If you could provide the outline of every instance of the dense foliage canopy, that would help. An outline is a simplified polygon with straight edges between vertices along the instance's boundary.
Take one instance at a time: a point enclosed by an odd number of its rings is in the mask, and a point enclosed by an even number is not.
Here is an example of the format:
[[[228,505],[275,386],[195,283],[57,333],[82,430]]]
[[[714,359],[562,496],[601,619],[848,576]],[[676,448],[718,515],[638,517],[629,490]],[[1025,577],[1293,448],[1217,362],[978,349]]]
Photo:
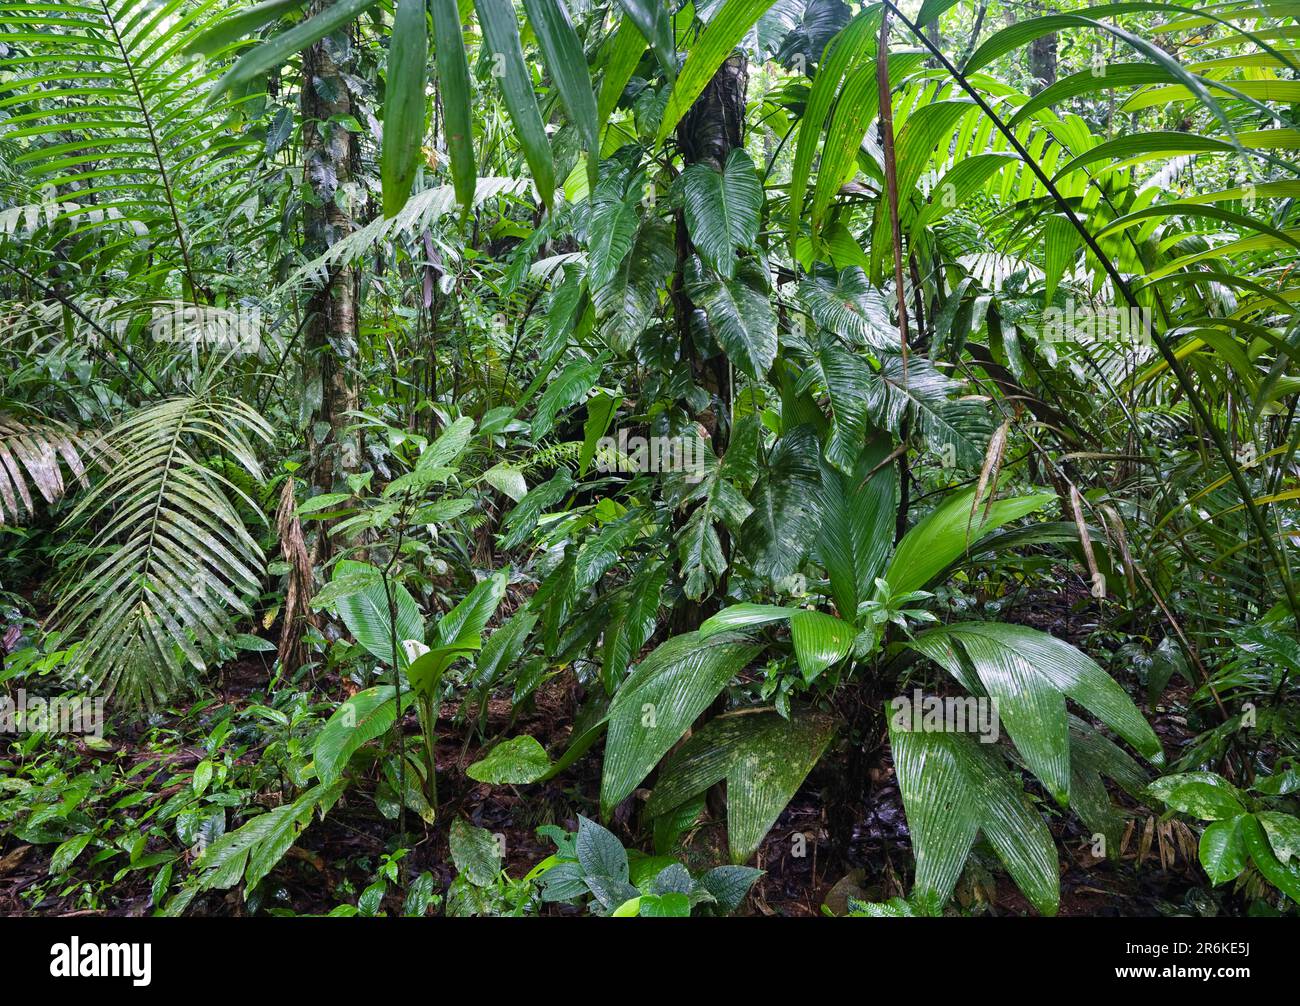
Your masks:
[[[1127,2],[768,0],[65,0],[0,3],[0,695],[0,909],[45,911],[685,915],[762,910],[874,915],[1092,912],[1087,877],[1107,871],[1121,912],[1294,913],[1300,900],[1300,609],[1295,572],[1300,431],[1300,5],[1290,0]],[[107,701],[103,730],[62,731],[54,713],[83,696]]]

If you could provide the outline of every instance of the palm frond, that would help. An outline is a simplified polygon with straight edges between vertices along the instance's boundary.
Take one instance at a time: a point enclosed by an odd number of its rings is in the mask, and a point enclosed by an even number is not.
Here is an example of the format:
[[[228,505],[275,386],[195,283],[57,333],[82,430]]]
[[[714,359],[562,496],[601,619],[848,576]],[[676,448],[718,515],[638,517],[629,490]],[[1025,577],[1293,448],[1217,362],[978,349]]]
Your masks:
[[[20,421],[17,417],[0,413],[0,524],[18,522],[25,512],[33,516],[36,511],[34,492],[48,504],[53,504],[65,494],[67,486],[62,470],[66,466],[76,481],[86,484],[86,474],[83,459],[87,449],[79,434],[56,421],[42,418],[35,421]]]
[[[0,106],[3,139],[17,149],[11,165],[21,173],[25,189],[0,221],[0,234],[20,232],[25,240],[15,243],[15,254],[28,255],[59,242],[78,251],[86,268],[103,271],[106,251],[110,260],[149,250],[153,258],[144,278],[161,283],[179,271],[196,287],[196,252],[205,243],[229,239],[234,214],[202,212],[239,198],[237,189],[228,185],[229,171],[248,158],[252,140],[228,134],[222,109],[205,109],[203,96],[217,71],[182,55],[197,33],[228,16],[227,5],[217,0],[70,0],[56,4],[31,2],[0,3],[0,40],[6,54],[0,63],[7,84]],[[104,232],[98,242],[68,242],[88,232]]]
[[[203,462],[207,452],[234,459],[258,480],[262,474],[252,442],[270,439],[270,427],[250,406],[236,400],[204,394],[167,399],[131,415],[104,437],[103,449],[115,458],[111,472],[82,500],[67,520],[66,530],[91,530],[91,537],[63,582],[52,624],[82,640],[73,671],[84,675],[94,687],[136,706],[156,703],[184,682],[188,668],[203,670],[215,646],[231,634],[232,613],[251,614],[246,597],[258,591],[265,564],[264,553],[245,526],[232,500],[238,498],[259,513],[259,508],[234,483]]]

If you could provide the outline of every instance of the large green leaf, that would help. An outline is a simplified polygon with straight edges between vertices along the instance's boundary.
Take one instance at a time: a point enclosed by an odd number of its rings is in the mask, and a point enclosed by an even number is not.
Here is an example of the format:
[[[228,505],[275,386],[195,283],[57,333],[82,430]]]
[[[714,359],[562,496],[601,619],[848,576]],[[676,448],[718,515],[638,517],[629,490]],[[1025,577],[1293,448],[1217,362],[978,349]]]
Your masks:
[[[1062,807],[1068,805],[1070,792],[1070,749],[1065,695],[1051,681],[1001,641],[976,633],[957,634],[985,691],[996,703],[998,718],[1030,769]]]
[[[655,141],[656,145],[662,142],[677,125],[712,79],[719,68],[774,0],[725,0],[723,6],[712,18],[692,47],[670,94]]]
[[[639,219],[637,197],[634,192],[625,192],[624,179],[607,176],[601,179],[591,196],[588,228],[588,284],[595,298],[603,295],[599,292],[615,278],[621,264],[631,250],[637,235]]]
[[[710,329],[737,369],[753,378],[763,379],[775,360],[778,346],[776,320],[766,286],[766,279],[753,264],[743,262],[735,279],[718,278],[704,274],[704,269],[698,269],[689,287],[690,296],[704,308]]]
[[[395,217],[408,200],[417,170],[426,128],[428,103],[425,92],[428,55],[428,25],[426,0],[400,0],[395,16],[389,55],[384,108],[384,133],[381,166],[384,216]]]
[[[630,23],[634,25],[651,49],[670,80],[675,77],[677,70],[672,25],[667,7],[662,0],[619,0],[619,4],[625,13]]]
[[[1165,776],[1152,783],[1148,789],[1149,794],[1165,803],[1172,808],[1202,820],[1213,821],[1235,819],[1246,812],[1239,791],[1219,775],[1208,772],[1192,772]]]
[[[1274,811],[1261,811],[1255,815],[1261,824],[1278,859],[1284,864],[1289,863],[1293,857],[1297,858],[1297,864],[1300,865],[1300,819],[1290,814]]]
[[[757,237],[763,201],[763,189],[751,159],[742,148],[731,151],[721,173],[704,163],[690,165],[681,176],[685,218],[692,242],[706,262],[724,277],[730,279],[735,275],[736,251],[753,247]]]
[[[1061,78],[1032,97],[1007,122],[1013,128],[1040,110],[1053,107],[1071,98],[1101,90],[1111,90],[1148,84],[1170,82],[1177,79],[1167,68],[1149,63],[1108,63]]]
[[[876,349],[893,350],[899,346],[899,335],[882,292],[870,284],[861,268],[844,268],[833,280],[820,276],[803,279],[798,288],[799,300],[820,326],[833,332],[851,345],[872,347]]]
[[[509,784],[518,785],[532,783],[542,778],[551,769],[551,762],[544,748],[536,739],[528,735],[521,735],[498,744],[485,758],[472,764],[465,770],[470,779],[495,785]]]
[[[1130,755],[1091,725],[1070,715],[1070,767],[1071,771],[1070,804],[1092,833],[1105,835],[1107,857],[1119,860],[1126,821],[1124,813],[1112,802],[1104,779],[1112,779],[1135,799],[1142,799],[1148,782],[1148,775]]]
[[[615,352],[624,352],[630,349],[658,312],[660,292],[671,275],[675,262],[671,225],[661,220],[648,218],[638,228],[629,253],[623,257],[603,284],[592,288],[592,297],[605,341]]]
[[[904,593],[923,588],[977,543],[981,537],[1005,524],[1042,508],[1055,498],[1055,493],[1046,492],[994,501],[986,509],[982,503],[972,521],[971,515],[976,489],[972,488],[950,497],[908,531],[900,542],[884,576],[895,593]]]
[[[239,92],[256,78],[282,65],[294,56],[349,23],[378,0],[339,0],[315,16],[259,44],[245,53],[214,87],[208,101],[213,102],[223,93],[229,91]]]
[[[504,597],[509,578],[509,569],[501,569],[476,584],[464,598],[438,621],[436,629],[440,641],[447,646],[468,647],[476,650],[482,647],[482,633]]]
[[[359,692],[340,705],[317,735],[313,747],[314,765],[318,778],[324,783],[332,782],[341,775],[351,757],[362,745],[386,732],[395,721],[395,688],[390,685],[379,685]],[[402,694],[404,708],[413,699],[414,693],[407,691]]]
[[[740,603],[724,609],[704,622],[698,631],[700,638],[706,639],[719,633],[746,629],[781,621],[790,622],[791,637],[797,661],[806,681],[811,682],[824,670],[844,657],[850,650],[857,632],[854,626],[832,615],[812,610],[751,603]]]
[[[534,440],[541,440],[552,431],[556,414],[561,410],[575,405],[587,395],[600,375],[601,367],[599,363],[576,362],[567,367],[562,373],[548,384],[539,402],[533,418],[531,432]]]
[[[444,674],[458,660],[481,649],[483,631],[502,600],[509,578],[509,570],[499,570],[491,576],[480,582],[451,610],[441,617],[436,628],[438,643],[412,659],[405,671],[412,688],[425,697],[436,698]]]
[[[396,609],[396,640],[393,634],[393,623],[382,573],[375,566],[350,560],[343,560],[336,565],[332,579],[346,587],[345,593],[333,595],[332,606],[357,641],[376,658],[391,666],[395,644],[400,664],[405,662],[405,654],[400,644],[408,640],[424,641],[424,620],[414,599],[402,584],[394,582],[389,583]]]
[[[195,870],[203,872],[200,887],[205,890],[229,888],[244,879],[246,899],[256,886],[287,853],[318,809],[323,816],[343,792],[340,784],[322,785],[309,788],[297,799],[256,817],[209,845],[194,864]]]
[[[803,114],[800,119],[788,199],[789,208],[788,231],[791,251],[793,255],[804,209],[805,197],[819,137],[845,74],[861,60],[868,57],[874,58],[882,6],[874,3],[858,14],[828,43],[823,60],[816,73]]]
[[[583,140],[584,146],[594,154],[599,152],[599,124],[597,104],[584,51],[573,25],[564,0],[523,0],[525,10],[564,107]]]
[[[939,648],[955,642],[963,647],[984,688],[995,698],[1003,722],[1028,765],[1063,804],[1069,792],[1068,740],[1064,698],[1071,698],[1116,732],[1152,764],[1164,763],[1160,742],[1124,689],[1090,658],[1075,647],[1044,632],[1024,626],[990,622],[966,622],[934,628],[918,635],[911,645],[952,671],[951,659]]]
[[[733,864],[748,861],[825,750],[835,732],[835,720],[824,714],[808,710],[795,711],[788,720],[772,710],[747,709],[721,715],[697,731],[662,767],[657,784],[647,804],[645,813],[652,817],[670,812],[724,778],[727,783],[728,844]]]
[[[848,473],[826,465],[822,466],[820,492],[821,523],[816,542],[817,553],[828,574],[832,596],[841,617],[856,623],[859,606],[871,597],[878,577],[893,544],[898,479],[896,466],[889,464],[879,467],[888,454],[888,440],[878,436],[874,442],[861,450],[857,460]]]
[[[551,147],[538,105],[531,74],[524,60],[515,10],[510,0],[475,0],[475,6],[487,49],[500,59],[500,67],[494,71],[502,91],[502,96],[539,194],[545,206],[551,207],[555,187],[554,164]]]
[[[604,633],[602,651],[602,676],[607,689],[612,692],[655,629],[656,617],[669,570],[668,563],[650,563],[634,577],[618,600],[613,620]]]
[[[1051,834],[995,751],[962,733],[912,731],[891,715],[889,732],[893,759],[909,827],[916,864],[913,900],[928,914],[938,914],[952,894],[977,833],[982,831],[1023,893],[1041,914],[1055,915],[1059,902],[1059,867]]]
[[[844,658],[852,647],[857,631],[852,624],[828,613],[799,609],[790,618],[791,634],[797,661],[806,682],[811,683],[823,671]]]
[[[630,19],[623,20],[605,45],[604,69],[597,98],[599,122],[608,130],[611,116],[639,64],[646,47],[645,37]]]
[[[1244,815],[1239,820],[1241,836],[1252,861],[1266,880],[1285,893],[1292,901],[1300,904],[1300,862],[1284,863],[1278,858],[1270,844],[1263,826],[1255,815]]]
[[[910,414],[936,454],[942,457],[952,454],[954,464],[969,468],[978,468],[983,459],[992,430],[988,409],[982,401],[961,396],[962,384],[942,374],[928,358],[912,353],[905,367],[900,352],[881,353],[879,371],[871,370],[861,358],[851,356],[844,362],[852,371],[840,374],[840,382],[854,382],[865,395],[866,413],[873,424],[885,430],[899,431],[905,416]]]
[[[741,545],[757,574],[776,580],[795,572],[813,548],[820,520],[820,475],[818,467],[819,443],[812,426],[799,426],[782,436],[773,446],[753,496],[753,508],[741,530]]]
[[[457,0],[429,0],[433,18],[436,62],[443,119],[443,130],[450,158],[453,184],[463,215],[467,216],[472,208],[476,191],[477,169],[473,137],[473,92],[470,82],[468,62]]]
[[[708,706],[727,683],[756,656],[760,648],[744,637],[726,633],[702,639],[695,632],[671,638],[659,646],[637,667],[616,693],[609,709],[607,739],[601,787],[602,814],[608,816],[617,804],[627,797]]]
[[[1201,153],[1231,153],[1237,148],[1231,143],[1195,134],[1172,131],[1168,132],[1148,132],[1120,137],[1100,144],[1076,156],[1055,172],[1054,182],[1091,164],[1102,162],[1109,171],[1122,164],[1171,155],[1183,155]]]
[[[855,169],[856,159],[867,133],[879,110],[879,91],[876,62],[873,58],[864,62],[848,74],[827,128],[815,185],[810,220],[815,235],[825,222],[835,197]],[[915,52],[891,53],[888,69],[891,88],[920,65],[924,55]]]
[[[1148,63],[1162,67],[1187,87],[1189,94],[1195,97],[1231,132],[1232,123],[1221,107],[1214,101],[1202,79],[1188,70],[1177,58],[1155,42],[1137,35],[1118,24],[1097,19],[1114,15],[1159,10],[1182,13],[1183,8],[1170,4],[1134,2],[1097,5],[1088,9],[1087,16],[1079,14],[1056,14],[1021,20],[996,33],[979,46],[966,65],[963,72],[970,74],[1009,52],[1047,35],[1069,28],[1089,28],[1109,34],[1146,58]],[[1215,17],[1222,24],[1223,19]]]
[[[1199,858],[1212,884],[1217,885],[1237,878],[1247,866],[1248,854],[1242,834],[1242,817],[1235,817],[1230,819],[1216,821],[1207,826],[1200,839],[1198,851]]]
[[[746,602],[731,605],[707,619],[698,630],[700,637],[706,639],[721,632],[734,631],[787,620],[800,609],[795,608]]]
[[[277,20],[291,12],[305,6],[308,0],[265,0],[252,6],[220,19],[204,30],[181,51],[186,54],[199,54],[210,56],[256,31],[264,25]]]

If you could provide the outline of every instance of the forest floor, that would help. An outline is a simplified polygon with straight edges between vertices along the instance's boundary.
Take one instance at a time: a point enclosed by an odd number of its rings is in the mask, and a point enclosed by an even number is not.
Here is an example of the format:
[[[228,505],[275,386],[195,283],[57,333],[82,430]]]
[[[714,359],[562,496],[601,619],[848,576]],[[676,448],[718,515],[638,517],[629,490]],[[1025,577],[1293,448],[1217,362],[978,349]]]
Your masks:
[[[906,822],[886,745],[868,768],[868,793],[847,822],[841,816],[832,835],[830,803],[843,780],[844,758],[824,757],[778,820],[758,853],[754,864],[766,871],[752,892],[748,912],[766,915],[809,916],[843,911],[848,897],[877,901],[903,894],[910,863]],[[1179,899],[1196,898],[1195,838],[1180,825],[1160,822],[1114,789],[1112,795],[1134,813],[1118,859],[1096,859],[1081,822],[1055,813],[1048,821],[1062,855],[1061,915],[1147,916],[1190,907]],[[545,823],[575,828],[578,814],[595,815],[600,784],[600,759],[586,757],[554,780],[522,789],[475,783],[463,770],[486,753],[483,747],[458,740],[457,705],[443,707],[444,741],[437,746],[443,820],[462,814],[473,824],[505,836],[505,872],[520,877],[554,850],[534,830]],[[349,791],[324,821],[314,822],[275,872],[270,906],[305,914],[324,914],[367,886],[379,856],[387,850],[398,825],[379,813],[365,786]],[[113,905],[103,909],[78,909],[75,890],[47,898],[34,909],[20,892],[46,876],[53,846],[25,846],[10,836],[0,838],[0,914],[93,915],[142,915],[151,912],[149,871],[131,872],[113,885]],[[509,700],[492,701],[487,712],[486,737],[530,733],[552,750],[562,750],[580,697],[570,672],[539,688],[532,709],[512,723]],[[1008,617],[1077,643],[1087,632],[1085,595],[1039,594],[1020,603]],[[1006,874],[979,866],[966,871],[956,899],[965,911],[1001,915],[1028,914],[1030,908]],[[429,827],[410,814],[411,850],[403,864],[413,877],[428,869],[443,888],[453,878],[445,827]],[[258,658],[224,667],[214,687],[221,702],[237,708],[266,685],[269,668]],[[166,757],[180,787],[203,755],[197,744],[205,729],[194,719],[177,716],[150,725],[174,728],[180,741]],[[708,820],[687,836],[684,859],[691,868],[712,866],[725,859],[725,825]],[[144,730],[128,726],[115,734],[116,753],[80,748],[82,759],[119,758],[125,766],[159,757],[144,745]],[[1172,685],[1165,697],[1170,705],[1147,711],[1169,753],[1177,751],[1190,731],[1173,710],[1186,706]],[[238,890],[208,894],[195,901],[188,914],[239,915],[247,911]],[[636,795],[620,808],[611,827],[631,846],[648,847],[648,840],[634,830]],[[341,682],[321,680],[317,685],[342,700],[345,696]],[[1123,682],[1141,704],[1136,680]],[[546,906],[544,913],[566,913],[567,906]],[[418,731],[413,713],[406,724],[409,733]],[[401,910],[397,894],[388,909]]]

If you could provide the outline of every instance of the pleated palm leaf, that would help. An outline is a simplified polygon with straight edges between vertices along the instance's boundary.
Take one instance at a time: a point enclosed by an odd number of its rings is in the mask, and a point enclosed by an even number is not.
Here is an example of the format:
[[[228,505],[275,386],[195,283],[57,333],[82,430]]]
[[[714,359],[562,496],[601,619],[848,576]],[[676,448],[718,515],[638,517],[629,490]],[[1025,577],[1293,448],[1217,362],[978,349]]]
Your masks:
[[[112,460],[109,472],[78,505],[66,522],[65,532],[89,531],[89,540],[63,582],[52,624],[80,642],[72,671],[84,675],[93,687],[132,706],[152,706],[183,684],[189,669],[203,670],[217,643],[230,636],[232,613],[251,614],[246,598],[259,590],[265,561],[261,548],[248,531],[235,502],[240,500],[261,511],[234,483],[203,461],[208,454],[231,458],[257,479],[262,477],[253,443],[270,439],[270,427],[251,407],[235,399],[200,394],[167,399],[131,415],[103,438],[102,449]]]

